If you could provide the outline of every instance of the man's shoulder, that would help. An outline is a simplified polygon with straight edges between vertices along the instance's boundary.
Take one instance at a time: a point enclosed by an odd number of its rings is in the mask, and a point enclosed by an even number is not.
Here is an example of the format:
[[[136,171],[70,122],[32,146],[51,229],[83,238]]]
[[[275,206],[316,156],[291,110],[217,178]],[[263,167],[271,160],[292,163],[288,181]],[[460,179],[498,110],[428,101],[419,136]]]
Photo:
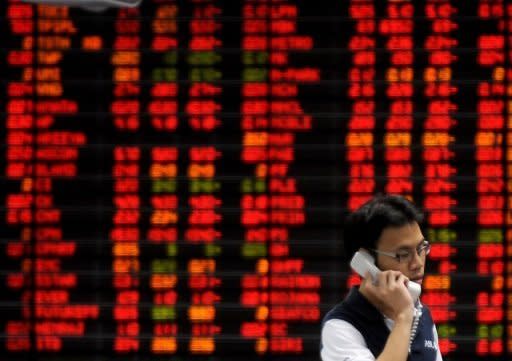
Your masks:
[[[357,329],[356,327],[346,320],[333,318],[334,319],[330,319],[323,324],[322,333],[322,338],[326,338],[347,339],[353,339],[354,337],[358,340],[364,340],[361,333]]]
[[[321,346],[320,351],[321,359],[325,361],[346,359],[371,360],[375,360],[375,358],[369,349],[363,336],[353,325],[346,321],[339,319],[329,319],[323,326],[321,336]]]

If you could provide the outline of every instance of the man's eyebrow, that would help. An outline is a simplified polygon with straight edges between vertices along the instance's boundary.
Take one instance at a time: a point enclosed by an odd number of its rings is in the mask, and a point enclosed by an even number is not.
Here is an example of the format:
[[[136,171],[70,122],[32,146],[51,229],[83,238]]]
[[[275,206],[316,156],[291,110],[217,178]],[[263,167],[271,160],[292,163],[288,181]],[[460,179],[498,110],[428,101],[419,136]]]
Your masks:
[[[417,244],[414,248],[416,248],[420,246],[420,245],[426,241],[426,239],[424,236]],[[401,246],[396,249],[398,250],[410,250],[411,248],[412,247],[405,246]]]

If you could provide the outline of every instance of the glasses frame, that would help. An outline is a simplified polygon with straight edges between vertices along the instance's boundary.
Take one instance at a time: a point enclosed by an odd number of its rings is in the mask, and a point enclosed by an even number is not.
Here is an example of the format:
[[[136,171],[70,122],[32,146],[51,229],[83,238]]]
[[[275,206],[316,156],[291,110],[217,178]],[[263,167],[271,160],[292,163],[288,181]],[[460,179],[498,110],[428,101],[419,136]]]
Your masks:
[[[413,259],[413,252],[410,252],[410,259],[408,260],[401,260],[401,259],[400,255],[396,252],[392,252],[382,251],[376,249],[372,249],[370,250],[376,253],[376,254],[380,254],[393,258],[399,263],[410,263]],[[427,240],[423,240],[415,249],[416,254],[420,257],[425,256],[427,256],[430,252],[431,248],[431,244]]]

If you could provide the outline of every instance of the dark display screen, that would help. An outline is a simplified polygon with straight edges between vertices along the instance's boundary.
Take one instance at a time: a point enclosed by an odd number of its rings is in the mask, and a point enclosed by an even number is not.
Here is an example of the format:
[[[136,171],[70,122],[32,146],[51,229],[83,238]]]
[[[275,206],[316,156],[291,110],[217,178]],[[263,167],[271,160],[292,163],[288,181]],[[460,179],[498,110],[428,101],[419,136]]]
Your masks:
[[[359,280],[343,256],[342,228],[346,215],[377,193],[404,194],[426,212],[424,235],[432,244],[421,300],[430,307],[439,335],[439,344],[445,360],[508,360],[512,351],[512,276],[512,181],[512,4],[501,0],[339,1],[194,1],[144,0],[138,8],[89,12],[82,9],[29,4],[13,0],[0,3],[0,137],[1,141],[0,214],[0,356],[7,360],[318,360],[322,316]]]

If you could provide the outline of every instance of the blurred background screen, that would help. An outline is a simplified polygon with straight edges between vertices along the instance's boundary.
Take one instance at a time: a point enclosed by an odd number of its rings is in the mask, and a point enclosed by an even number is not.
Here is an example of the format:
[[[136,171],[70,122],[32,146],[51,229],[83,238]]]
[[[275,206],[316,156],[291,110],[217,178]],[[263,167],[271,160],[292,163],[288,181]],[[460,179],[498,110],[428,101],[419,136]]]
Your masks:
[[[8,0],[0,3],[0,183],[0,353],[2,360],[75,361],[96,360],[318,360],[321,318],[358,281],[343,256],[342,225],[346,215],[377,192],[406,194],[426,213],[425,236],[433,244],[421,299],[433,311],[445,360],[509,360],[512,353],[512,179],[512,3],[498,0],[339,1],[208,1],[144,0],[138,8],[89,12],[82,9],[31,4]]]

